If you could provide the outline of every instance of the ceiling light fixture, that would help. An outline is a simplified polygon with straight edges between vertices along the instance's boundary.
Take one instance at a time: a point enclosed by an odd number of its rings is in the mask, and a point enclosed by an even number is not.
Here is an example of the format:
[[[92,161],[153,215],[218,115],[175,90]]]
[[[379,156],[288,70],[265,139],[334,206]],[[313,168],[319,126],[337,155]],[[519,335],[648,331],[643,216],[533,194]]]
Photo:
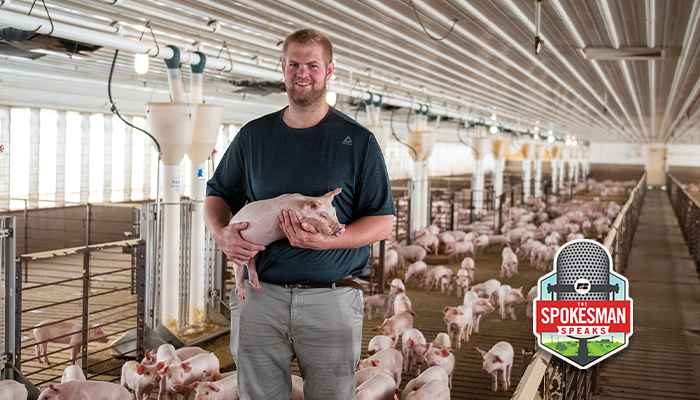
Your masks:
[[[498,127],[496,125],[492,125],[489,130],[491,134],[496,134],[498,131]]]
[[[149,68],[149,58],[148,54],[144,53],[136,53],[135,58],[135,72],[140,75],[143,75],[147,73]]]
[[[547,140],[549,143],[553,143],[555,139],[554,136],[549,136],[547,139]]]

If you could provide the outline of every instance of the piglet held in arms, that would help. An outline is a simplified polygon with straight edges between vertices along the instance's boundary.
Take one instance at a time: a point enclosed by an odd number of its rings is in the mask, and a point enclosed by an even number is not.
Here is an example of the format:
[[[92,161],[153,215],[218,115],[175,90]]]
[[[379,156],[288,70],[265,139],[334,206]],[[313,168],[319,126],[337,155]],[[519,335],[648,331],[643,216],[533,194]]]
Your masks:
[[[298,194],[284,194],[274,198],[249,203],[234,215],[229,224],[244,222],[248,222],[248,227],[240,232],[242,238],[253,243],[265,246],[286,236],[280,227],[278,218],[282,210],[293,210],[301,224],[306,223],[314,228],[317,232],[327,236],[341,236],[345,230],[344,225],[338,222],[335,209],[332,205],[333,198],[342,191],[340,187],[320,197],[311,197]],[[235,265],[236,292],[240,300],[245,299],[244,275],[244,265]],[[250,284],[257,290],[261,290],[256,269],[256,255],[247,262]]]

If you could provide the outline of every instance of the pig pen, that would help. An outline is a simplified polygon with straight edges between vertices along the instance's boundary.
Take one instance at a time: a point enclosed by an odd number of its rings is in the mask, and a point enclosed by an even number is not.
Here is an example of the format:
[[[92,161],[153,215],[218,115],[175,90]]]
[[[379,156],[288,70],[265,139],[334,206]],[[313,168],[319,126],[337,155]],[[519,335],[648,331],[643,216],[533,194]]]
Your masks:
[[[87,379],[118,382],[124,360],[111,356],[110,344],[126,332],[137,327],[138,301],[136,275],[136,248],[142,243],[139,239],[24,255],[19,256],[21,281],[18,312],[21,316],[21,323],[15,320],[18,333],[7,332],[4,318],[1,329],[9,335],[17,334],[19,340],[15,347],[15,366],[35,387],[60,382],[63,370],[71,364],[70,344],[48,342],[47,355],[51,365],[38,362],[35,351],[36,340],[32,331],[37,324],[46,320],[75,322],[82,325],[84,315],[89,325],[99,324],[104,334],[87,343],[86,349],[80,339],[76,364],[82,368]],[[9,300],[3,290],[3,303]],[[78,327],[78,336],[83,337]]]

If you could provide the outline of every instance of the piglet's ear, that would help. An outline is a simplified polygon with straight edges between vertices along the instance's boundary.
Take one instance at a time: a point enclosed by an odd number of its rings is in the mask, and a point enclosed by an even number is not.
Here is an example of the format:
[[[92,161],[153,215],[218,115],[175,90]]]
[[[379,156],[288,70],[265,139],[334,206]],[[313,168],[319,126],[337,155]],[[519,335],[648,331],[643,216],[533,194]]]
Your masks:
[[[499,356],[495,356],[495,361],[499,363],[503,363],[503,361]]]
[[[446,314],[449,310],[449,307],[446,307],[441,311]]]
[[[372,360],[372,366],[376,367],[379,366],[380,362],[377,360]]]
[[[181,366],[183,369],[185,373],[189,373],[192,369],[189,362],[185,362],[181,364]]]
[[[442,349],[442,356],[444,357],[448,357],[451,353],[451,349],[449,348],[446,348]]]
[[[415,344],[415,343],[412,338],[409,338],[406,343],[407,348],[413,348]]]
[[[481,350],[478,348],[475,349],[480,352],[482,356],[485,356],[486,354],[486,352],[482,350]]]
[[[156,365],[157,371],[158,369],[160,374],[160,370],[163,370],[165,366],[165,364],[162,360],[160,363],[159,361]],[[167,369],[163,372],[164,374],[166,370],[167,372]]]
[[[307,201],[306,201],[303,207],[303,209],[307,211],[311,211],[316,210],[322,207],[322,203],[320,201],[316,200],[309,200]]]
[[[139,363],[136,367],[137,374],[139,375],[143,375],[145,368],[145,366],[140,364]]]
[[[210,383],[209,385],[211,389],[215,392],[219,392],[220,391],[220,387],[219,389],[218,386],[214,383]]]
[[[328,193],[323,196],[324,198],[328,198],[332,200],[334,196],[335,196],[340,193],[341,193],[342,189],[343,188],[336,188],[336,189]]]
[[[212,379],[213,381],[217,381],[221,379],[221,375],[218,369],[215,369],[212,374]]]
[[[199,382],[194,382],[192,383],[187,387],[191,389],[196,389],[198,386]]]
[[[61,390],[55,386],[51,384],[50,386],[49,384],[49,387],[51,390],[56,392],[57,393],[61,393]]]

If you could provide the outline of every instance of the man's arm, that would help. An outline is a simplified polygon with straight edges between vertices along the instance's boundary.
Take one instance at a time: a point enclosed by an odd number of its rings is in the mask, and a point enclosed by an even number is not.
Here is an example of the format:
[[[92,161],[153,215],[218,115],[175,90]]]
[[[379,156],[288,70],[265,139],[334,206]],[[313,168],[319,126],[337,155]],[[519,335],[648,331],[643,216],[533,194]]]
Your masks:
[[[247,228],[248,222],[243,222],[229,225],[232,216],[230,208],[226,202],[221,198],[216,196],[206,196],[204,204],[204,221],[206,226],[212,234],[215,241],[222,249],[225,255],[233,262],[238,265],[243,265],[260,251],[264,250],[265,247],[247,241],[241,237],[239,232]]]
[[[340,237],[332,236],[326,236],[316,232],[314,228],[306,223],[300,223],[295,213],[284,210],[280,216],[280,226],[289,240],[292,246],[317,250],[352,248],[358,248],[385,239],[390,236],[393,227],[394,215],[375,216],[365,216],[345,226],[345,231]]]

